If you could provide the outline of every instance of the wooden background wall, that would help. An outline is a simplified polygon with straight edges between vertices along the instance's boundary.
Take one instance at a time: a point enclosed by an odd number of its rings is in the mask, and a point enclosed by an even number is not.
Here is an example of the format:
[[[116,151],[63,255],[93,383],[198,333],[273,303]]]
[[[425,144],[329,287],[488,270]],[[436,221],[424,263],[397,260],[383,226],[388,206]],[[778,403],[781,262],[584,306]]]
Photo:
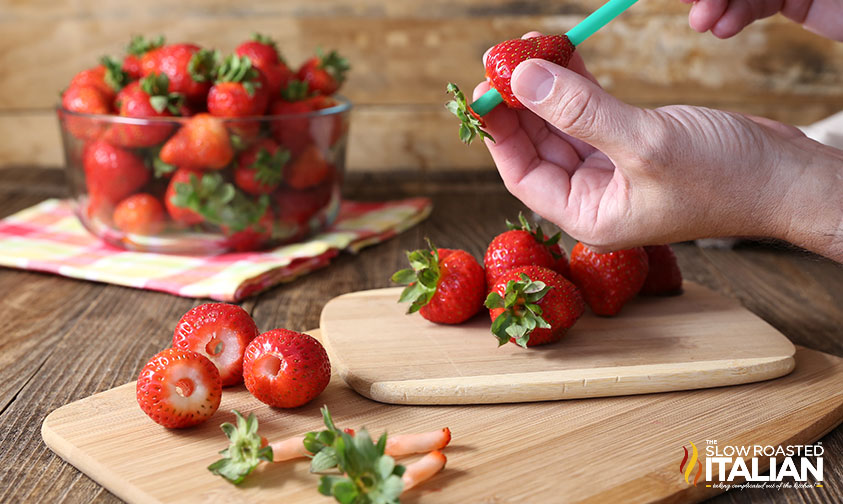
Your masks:
[[[250,2],[214,0],[145,1],[45,0],[0,0],[0,165],[23,164],[62,165],[54,108],[58,92],[76,71],[93,64],[103,53],[120,54],[131,33],[165,34],[170,42],[188,40],[230,51],[254,30],[275,36],[287,60],[298,63],[316,47],[339,48],[355,67],[344,92],[355,102],[349,163],[352,170],[398,170],[489,169],[492,163],[482,145],[465,148],[457,139],[455,122],[443,108],[445,82],[452,80],[469,89],[482,77],[481,54],[492,44],[534,29],[547,33],[564,32],[603,2],[594,0],[259,0]],[[687,6],[676,0],[644,0],[579,48],[593,73],[609,91],[634,104],[651,107],[674,103],[689,103],[753,113],[797,124],[810,123],[843,108],[843,45],[822,39],[779,17],[755,24],[733,39],[721,41],[708,34],[698,34],[687,28]]]

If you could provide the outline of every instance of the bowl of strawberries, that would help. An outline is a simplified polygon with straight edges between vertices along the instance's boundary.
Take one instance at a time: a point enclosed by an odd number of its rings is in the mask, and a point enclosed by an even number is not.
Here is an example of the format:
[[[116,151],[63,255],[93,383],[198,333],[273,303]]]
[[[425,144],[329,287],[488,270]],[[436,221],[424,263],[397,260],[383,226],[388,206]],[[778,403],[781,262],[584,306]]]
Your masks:
[[[58,113],[71,195],[79,221],[91,232],[111,245],[138,251],[203,255],[237,251],[251,251],[304,239],[330,225],[338,214],[346,154],[351,103],[338,93],[350,66],[335,52],[319,52],[295,70],[289,67],[270,38],[256,34],[227,55],[189,43],[166,44],[162,38],[133,37],[122,60],[104,56],[100,65],[79,72],[62,93]]]

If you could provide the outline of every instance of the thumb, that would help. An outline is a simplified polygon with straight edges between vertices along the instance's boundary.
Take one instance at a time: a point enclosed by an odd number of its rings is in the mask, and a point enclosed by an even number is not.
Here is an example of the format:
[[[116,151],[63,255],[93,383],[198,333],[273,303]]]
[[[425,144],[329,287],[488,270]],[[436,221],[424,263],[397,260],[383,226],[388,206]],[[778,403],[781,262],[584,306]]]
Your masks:
[[[511,88],[518,99],[529,109],[564,133],[587,143],[609,155],[634,152],[646,116],[641,109],[625,104],[609,94],[592,81],[568,69],[544,60],[530,59],[519,64],[512,75]]]

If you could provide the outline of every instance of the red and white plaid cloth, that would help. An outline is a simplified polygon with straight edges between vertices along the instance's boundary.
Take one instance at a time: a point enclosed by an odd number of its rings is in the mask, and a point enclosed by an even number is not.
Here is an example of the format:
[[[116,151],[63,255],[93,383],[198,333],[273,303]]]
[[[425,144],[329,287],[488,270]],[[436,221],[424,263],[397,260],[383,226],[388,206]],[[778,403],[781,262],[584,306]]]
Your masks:
[[[430,214],[433,205],[428,198],[412,198],[403,200],[372,203],[343,201],[336,223],[329,229],[303,242],[287,245],[269,251],[236,253],[205,257],[159,254],[127,251],[104,243],[85,230],[72,212],[71,205],[67,200],[50,199],[0,221],[0,266],[48,272],[68,277],[165,292],[185,297],[210,298],[222,301],[239,301],[280,283],[288,282],[304,274],[325,266],[342,250],[355,253],[363,247],[381,242],[419,223]]]

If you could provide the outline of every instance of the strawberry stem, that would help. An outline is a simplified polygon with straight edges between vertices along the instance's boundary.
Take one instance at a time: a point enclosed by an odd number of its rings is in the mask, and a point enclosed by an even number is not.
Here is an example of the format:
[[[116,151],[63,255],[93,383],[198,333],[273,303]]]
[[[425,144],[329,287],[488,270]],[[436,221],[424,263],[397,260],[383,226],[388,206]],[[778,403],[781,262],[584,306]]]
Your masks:
[[[403,290],[397,302],[412,302],[407,313],[414,313],[429,302],[435,294],[440,278],[438,249],[427,239],[429,250],[421,249],[406,253],[411,267],[397,271],[391,278],[392,282],[408,286]]]
[[[481,117],[477,114],[467,102],[466,98],[462,91],[454,83],[449,83],[446,88],[446,91],[454,95],[454,99],[446,103],[445,107],[461,121],[459,132],[460,140],[469,145],[473,141],[475,137],[487,138],[494,142],[494,138],[481,128],[485,128],[485,123]]]
[[[537,328],[550,328],[550,326],[542,316],[542,308],[536,303],[544,297],[551,287],[540,281],[532,281],[526,274],[522,273],[519,281],[511,280],[507,283],[503,297],[495,291],[490,292],[485,302],[485,306],[490,309],[503,308],[503,312],[496,317],[491,326],[491,332],[498,338],[499,346],[506,344],[512,337],[519,346],[526,348],[532,331]]]

